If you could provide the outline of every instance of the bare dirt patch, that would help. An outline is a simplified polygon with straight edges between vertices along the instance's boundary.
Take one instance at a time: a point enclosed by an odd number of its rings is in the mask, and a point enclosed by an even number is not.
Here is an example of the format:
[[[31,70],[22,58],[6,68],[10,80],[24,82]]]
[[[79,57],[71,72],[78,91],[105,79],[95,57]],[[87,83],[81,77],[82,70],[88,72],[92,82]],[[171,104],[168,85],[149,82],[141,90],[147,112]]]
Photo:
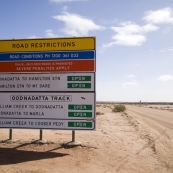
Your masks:
[[[0,172],[15,173],[55,173],[59,172],[64,173],[70,172],[71,173],[117,173],[115,172],[124,173],[170,173],[173,169],[168,165],[164,164],[160,159],[160,154],[158,157],[157,149],[157,145],[154,141],[154,136],[151,135],[151,132],[147,125],[127,113],[112,113],[112,105],[101,105],[97,106],[97,112],[102,113],[97,116],[97,124],[96,131],[76,131],[76,140],[82,142],[82,145],[74,148],[64,148],[62,144],[65,142],[71,141],[71,131],[43,130],[43,138],[48,141],[44,144],[37,143],[39,136],[39,130],[27,130],[13,129],[13,139],[18,139],[13,143],[9,143],[7,141],[9,133],[8,129],[0,129],[0,156]]]

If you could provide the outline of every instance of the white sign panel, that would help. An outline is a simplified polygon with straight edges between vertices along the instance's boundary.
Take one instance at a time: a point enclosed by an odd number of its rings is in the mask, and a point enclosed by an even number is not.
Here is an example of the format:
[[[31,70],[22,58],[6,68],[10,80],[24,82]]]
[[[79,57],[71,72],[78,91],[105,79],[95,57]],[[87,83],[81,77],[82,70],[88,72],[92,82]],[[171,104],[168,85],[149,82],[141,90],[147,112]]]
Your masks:
[[[50,74],[42,73],[36,73],[30,74],[26,73],[24,74],[0,74],[0,91],[16,91],[21,92],[28,91],[41,92],[46,91],[44,92],[51,91],[56,91],[54,92],[63,91],[88,91],[90,92],[95,91],[95,74],[93,73],[48,73]]]
[[[4,118],[35,119],[73,119],[91,119],[95,118],[95,93],[0,93],[0,118]]]
[[[13,128],[30,129],[52,129],[69,130],[95,130],[95,121],[93,120],[56,120],[51,119],[47,120],[41,119],[13,119],[9,118],[11,119],[0,119],[0,127],[3,128]]]

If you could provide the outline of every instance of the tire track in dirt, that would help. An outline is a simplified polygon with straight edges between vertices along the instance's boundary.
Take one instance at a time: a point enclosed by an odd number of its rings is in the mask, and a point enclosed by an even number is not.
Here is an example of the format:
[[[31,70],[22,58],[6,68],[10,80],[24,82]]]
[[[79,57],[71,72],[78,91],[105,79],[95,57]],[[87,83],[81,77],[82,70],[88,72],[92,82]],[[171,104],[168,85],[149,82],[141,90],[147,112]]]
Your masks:
[[[149,131],[149,135],[152,137],[149,142],[148,145],[144,146],[143,150],[149,147],[153,148],[153,150],[157,155],[163,167],[167,168],[167,172],[173,173],[173,145],[172,140],[168,134],[167,135],[167,131],[172,131],[173,133],[173,126],[171,126],[171,122],[166,122],[166,120],[162,122],[159,118],[158,110],[157,109],[157,113],[153,112],[153,113],[151,111],[149,115],[148,112],[145,112],[145,109],[141,109],[141,112],[139,112],[139,107],[138,110],[136,110],[134,109],[136,108],[131,106],[129,110],[128,108],[128,113],[134,117],[140,120],[145,123],[148,127]],[[158,115],[158,119],[152,117],[153,114],[155,117],[156,114]],[[161,110],[160,114],[162,115],[165,113]],[[154,109],[151,110],[154,111]]]
[[[128,122],[128,126],[132,126],[137,135],[138,135],[142,138],[140,139],[147,139],[147,141],[145,145],[140,149],[135,151],[136,152],[132,155],[129,155],[124,158],[119,162],[121,162],[119,166],[116,171],[119,172],[123,171],[124,169],[128,169],[129,166],[132,165],[131,160],[134,160],[131,158],[138,157],[142,157],[142,155],[147,155],[148,153],[144,150],[148,148],[152,150],[154,149],[150,146],[152,145],[151,141],[153,141],[152,138],[146,130],[138,121],[128,114],[122,114],[127,121]],[[149,156],[150,162],[151,163],[155,162],[156,158],[152,156],[150,158]],[[152,172],[148,167],[148,172]],[[155,152],[154,152],[151,154],[155,154]]]

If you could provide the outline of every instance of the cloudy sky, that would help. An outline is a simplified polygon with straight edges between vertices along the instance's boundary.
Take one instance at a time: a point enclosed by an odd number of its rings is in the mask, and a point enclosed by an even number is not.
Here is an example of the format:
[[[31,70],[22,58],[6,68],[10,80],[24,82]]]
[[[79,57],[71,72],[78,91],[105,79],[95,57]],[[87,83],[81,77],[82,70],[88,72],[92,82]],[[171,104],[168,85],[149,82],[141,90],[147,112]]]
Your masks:
[[[167,102],[173,102],[173,0],[147,0],[143,1],[135,0],[24,0],[1,0],[0,3],[1,8],[0,13],[0,39],[23,38],[32,38],[82,36],[96,36],[97,42],[97,52],[96,57],[97,61],[96,80],[97,101],[144,101],[156,102],[160,101]]]

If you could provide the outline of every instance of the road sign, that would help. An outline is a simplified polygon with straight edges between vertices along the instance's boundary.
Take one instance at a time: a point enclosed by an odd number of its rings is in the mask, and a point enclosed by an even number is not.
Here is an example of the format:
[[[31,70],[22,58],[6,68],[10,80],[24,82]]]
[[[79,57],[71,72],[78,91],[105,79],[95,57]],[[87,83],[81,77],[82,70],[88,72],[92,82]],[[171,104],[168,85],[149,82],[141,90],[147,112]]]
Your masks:
[[[11,118],[9,119],[0,119],[0,127],[2,128],[6,128],[31,129],[51,129],[68,130],[95,130],[95,120],[55,120],[51,119],[47,120],[43,119],[15,119]]]
[[[0,72],[7,73],[22,73],[22,72],[32,73],[45,72],[43,73],[49,72],[53,73],[54,72],[94,72],[95,70],[95,61],[93,60],[72,60],[60,61],[55,60],[57,61],[33,61],[7,62],[0,62]]]
[[[9,93],[0,93],[0,127],[17,128],[15,127],[22,128],[26,128],[30,127],[39,128],[45,126],[41,122],[50,122],[50,126],[46,123],[45,128],[60,128],[53,125],[53,122],[64,122],[66,129],[73,129],[77,128],[78,129],[82,128],[93,129],[95,126],[95,93],[36,93],[17,93],[11,92]],[[29,122],[33,122],[35,124],[32,126],[30,126]],[[78,121],[82,123],[77,125]],[[10,122],[12,123],[7,123],[7,121]],[[64,125],[61,127],[64,128]]]
[[[73,37],[71,38],[22,39],[0,40],[0,128],[16,128],[55,129],[78,130],[91,130],[95,129],[95,88],[96,54],[96,37]]]
[[[40,119],[80,119],[95,118],[95,94],[93,93],[0,93],[0,117],[3,118],[19,118]],[[88,117],[87,118],[86,113],[88,113],[92,114],[92,117]],[[71,115],[73,114],[74,116]]]
[[[81,37],[77,38],[71,38],[39,39],[32,39],[10,40],[0,40],[0,72],[7,73],[15,73],[26,72],[30,73],[39,72],[93,72],[96,70],[95,66],[95,37]]]
[[[95,50],[96,48],[96,46],[95,37],[73,37],[71,38],[48,38],[40,39],[42,38],[36,39],[20,39],[4,40],[0,40],[0,52],[30,52],[53,51],[57,51],[80,50]]]
[[[60,60],[95,60],[95,51],[56,51],[52,52],[23,52],[11,53],[13,52],[5,53],[0,53],[0,62],[4,61],[8,62],[9,60],[10,62],[17,61],[43,61]]]
[[[26,91],[43,92],[54,92],[77,91],[75,92],[82,91],[80,92],[86,91],[91,92],[95,91],[95,73],[48,73],[50,74],[42,73],[36,73],[30,74],[26,73],[22,74],[12,74],[6,73],[8,74],[0,74],[0,91],[9,91],[14,92],[12,91],[22,92]]]

